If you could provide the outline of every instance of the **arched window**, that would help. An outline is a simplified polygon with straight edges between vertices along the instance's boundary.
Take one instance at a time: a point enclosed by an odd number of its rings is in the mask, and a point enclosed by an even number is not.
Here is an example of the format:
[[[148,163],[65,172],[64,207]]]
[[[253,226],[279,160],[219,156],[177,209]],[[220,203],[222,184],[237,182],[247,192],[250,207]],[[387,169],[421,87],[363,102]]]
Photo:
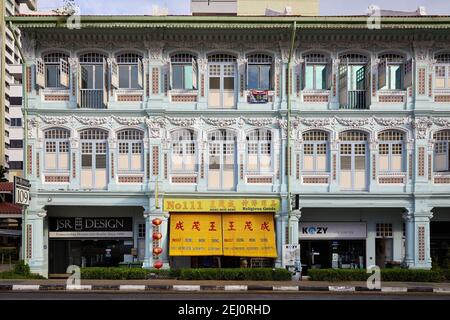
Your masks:
[[[319,53],[310,53],[303,55],[304,62],[303,77],[303,88],[307,90],[328,90],[331,84],[329,77],[331,75],[330,68],[330,59],[323,54]]]
[[[236,136],[234,132],[226,129],[221,129],[210,132],[208,135],[209,164],[208,177],[208,188],[218,190],[233,190],[235,187],[235,144]]]
[[[368,153],[367,151],[368,147],[367,143],[368,139],[368,134],[361,131],[346,131],[339,134],[340,141],[340,185],[342,189],[351,190],[365,190],[367,187],[367,165]]]
[[[212,54],[208,55],[208,62],[236,62],[237,58],[233,55],[222,53],[215,53],[217,54]]]
[[[95,107],[98,99],[99,105],[102,101],[101,96],[103,93],[105,77],[104,77],[106,58],[106,56],[99,53],[91,52],[80,55],[79,59],[81,70],[81,89],[92,90],[98,90],[98,94],[94,95],[91,90],[89,94],[86,95],[86,104]]]
[[[135,171],[139,172],[143,171],[143,141],[144,135],[143,131],[134,129],[127,129],[119,131],[117,134],[118,144],[118,170],[124,172]]]
[[[450,87],[450,53],[443,53],[435,56],[436,63],[435,66],[435,87],[438,89],[449,89]]]
[[[248,65],[247,70],[247,88],[250,90],[272,90],[273,88],[272,84],[273,74],[273,60],[272,56],[266,54],[258,53],[247,55],[247,61]]]
[[[404,161],[403,157],[404,151],[404,133],[400,131],[396,130],[388,130],[382,132],[378,134],[379,146],[379,172],[404,172]]]
[[[171,56],[171,61],[172,75],[171,79],[173,89],[184,90],[196,90],[198,86],[197,84],[198,78],[198,74],[197,57],[189,53],[177,53],[172,55]]]
[[[118,87],[121,89],[141,89],[142,87],[143,68],[142,63],[142,56],[136,53],[123,53],[116,56],[116,61],[118,65]],[[112,66],[112,78],[116,77],[115,76],[115,66]],[[116,79],[111,80],[114,87],[117,83]]]
[[[70,134],[69,130],[64,129],[60,128],[52,128],[44,131],[45,146],[44,169],[51,171],[53,170],[58,171],[69,171],[69,154],[70,146],[69,142]]]
[[[235,90],[236,86],[236,57],[232,55],[221,53],[213,54],[208,56],[208,73],[209,79],[208,102],[208,107],[211,108],[229,109],[235,107],[236,99],[236,94]]]
[[[380,63],[378,65],[379,89],[399,90],[403,90],[404,86],[405,64],[405,60],[404,56],[394,53],[384,53],[379,56]]]
[[[307,172],[324,172],[328,171],[328,154],[329,135],[327,132],[319,130],[312,130],[303,133],[303,170]]]
[[[171,165],[173,173],[180,172],[189,173],[193,173],[197,172],[196,144],[196,139],[194,131],[189,129],[182,129],[174,131],[171,135],[172,145],[172,150]]]
[[[369,58],[360,54],[344,54],[340,56],[339,79],[339,94],[341,107],[347,109],[367,109],[367,97],[366,93],[369,88],[370,72],[371,67]]]
[[[246,137],[247,143],[247,170],[251,173],[259,173],[268,172],[272,171],[272,132],[267,129],[257,129],[249,132]]]
[[[434,136],[435,143],[434,148],[434,172],[446,172],[450,171],[450,158],[449,154],[450,140],[450,130],[442,130],[435,133]]]
[[[68,55],[64,53],[58,52],[53,52],[43,55],[43,61],[45,65],[45,88],[63,88],[69,86],[69,72]]]
[[[97,189],[102,189],[106,188],[108,179],[107,170],[107,146],[108,132],[100,129],[86,129],[80,132],[81,148],[81,164],[82,168],[81,173],[81,184],[82,188]]]

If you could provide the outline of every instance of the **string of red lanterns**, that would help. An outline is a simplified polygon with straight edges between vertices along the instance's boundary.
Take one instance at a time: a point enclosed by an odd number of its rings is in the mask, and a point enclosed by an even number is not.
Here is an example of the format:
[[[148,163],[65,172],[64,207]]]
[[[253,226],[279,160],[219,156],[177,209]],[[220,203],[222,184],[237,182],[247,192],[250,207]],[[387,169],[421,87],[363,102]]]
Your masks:
[[[156,241],[157,241],[161,240],[162,236],[163,235],[159,232],[154,232],[152,236],[153,240]],[[153,254],[157,256],[159,256],[163,251],[163,249],[159,246],[153,248]],[[152,220],[152,224],[155,226],[159,226],[162,224],[162,220],[158,218],[156,218]],[[153,266],[154,268],[159,269],[163,267],[163,263],[160,261],[156,261]]]

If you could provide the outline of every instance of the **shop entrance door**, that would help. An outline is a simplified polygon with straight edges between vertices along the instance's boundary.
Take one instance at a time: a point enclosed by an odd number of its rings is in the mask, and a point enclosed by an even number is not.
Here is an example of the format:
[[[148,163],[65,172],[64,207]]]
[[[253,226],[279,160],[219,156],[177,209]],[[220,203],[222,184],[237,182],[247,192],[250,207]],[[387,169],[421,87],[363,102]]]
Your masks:
[[[384,268],[386,267],[386,263],[392,261],[393,259],[393,239],[391,238],[377,238],[376,241],[376,265],[380,267],[380,268]]]

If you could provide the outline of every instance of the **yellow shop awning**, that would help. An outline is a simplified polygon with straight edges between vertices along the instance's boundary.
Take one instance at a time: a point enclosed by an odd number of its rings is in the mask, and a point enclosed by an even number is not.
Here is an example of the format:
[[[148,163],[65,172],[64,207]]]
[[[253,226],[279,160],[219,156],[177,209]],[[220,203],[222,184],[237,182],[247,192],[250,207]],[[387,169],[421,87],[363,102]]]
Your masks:
[[[186,214],[172,213],[170,217],[170,235],[169,256],[215,256],[264,257],[274,258],[277,257],[273,214],[233,214],[223,213],[211,214],[207,213],[199,214]]]

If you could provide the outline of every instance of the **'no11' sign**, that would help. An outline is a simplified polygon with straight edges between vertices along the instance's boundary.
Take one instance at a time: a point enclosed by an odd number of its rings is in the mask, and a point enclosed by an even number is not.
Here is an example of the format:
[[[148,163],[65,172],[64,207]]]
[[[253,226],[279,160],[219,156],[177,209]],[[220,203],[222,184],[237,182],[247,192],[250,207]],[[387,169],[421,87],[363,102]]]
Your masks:
[[[31,185],[29,181],[20,177],[15,176],[14,179],[14,203],[17,204],[26,206],[29,205],[30,201],[30,187]]]

